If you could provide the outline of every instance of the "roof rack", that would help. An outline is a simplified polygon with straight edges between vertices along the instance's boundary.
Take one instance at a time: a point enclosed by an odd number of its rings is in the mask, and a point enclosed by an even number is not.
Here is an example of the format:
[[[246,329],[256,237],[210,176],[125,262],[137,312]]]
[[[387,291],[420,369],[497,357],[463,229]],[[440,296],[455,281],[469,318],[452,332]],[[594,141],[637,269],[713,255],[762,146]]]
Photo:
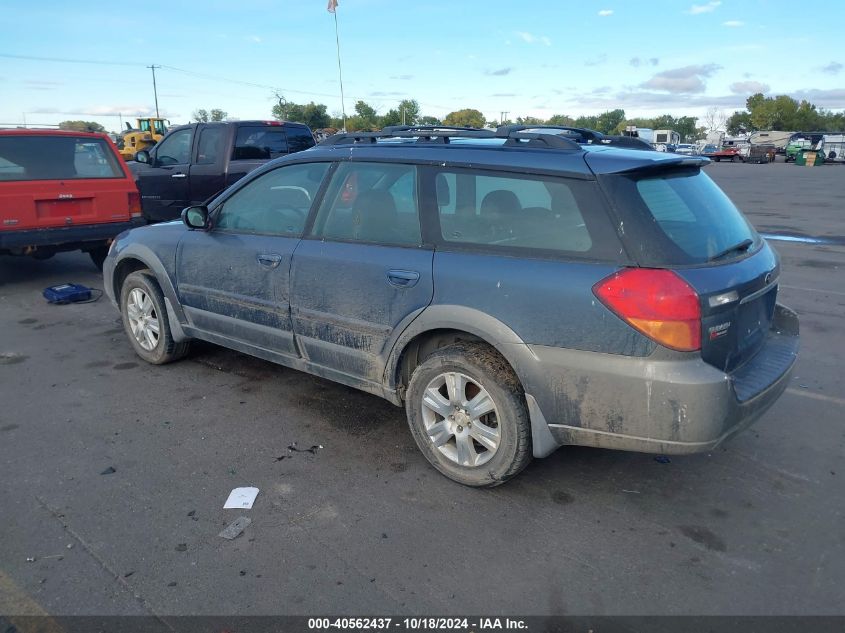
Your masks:
[[[518,130],[509,131],[451,126],[398,126],[389,126],[378,132],[357,132],[334,135],[322,141],[320,145],[327,146],[376,143],[378,139],[397,138],[416,139],[416,143],[430,143],[449,144],[452,138],[476,138],[491,139],[496,138],[505,139],[504,147],[539,147],[572,150],[581,149],[577,142],[556,134]]]
[[[640,150],[654,150],[649,144],[637,138],[623,136],[607,135],[592,129],[565,126],[547,125],[532,125],[522,124],[520,125],[505,125],[498,128],[496,133],[511,134],[521,131],[540,131],[547,135],[555,133],[562,137],[571,139],[580,144],[607,145]]]

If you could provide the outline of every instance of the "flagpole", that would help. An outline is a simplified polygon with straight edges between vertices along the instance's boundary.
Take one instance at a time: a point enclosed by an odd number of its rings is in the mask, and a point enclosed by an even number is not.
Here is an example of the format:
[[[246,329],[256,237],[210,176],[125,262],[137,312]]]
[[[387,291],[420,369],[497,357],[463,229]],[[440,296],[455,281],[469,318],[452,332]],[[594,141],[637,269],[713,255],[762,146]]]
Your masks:
[[[341,58],[340,53],[337,14],[336,9],[333,12],[334,17],[336,36],[337,57],[338,65],[341,99],[343,123],[343,132],[346,132],[346,120],[345,105],[342,75]]]

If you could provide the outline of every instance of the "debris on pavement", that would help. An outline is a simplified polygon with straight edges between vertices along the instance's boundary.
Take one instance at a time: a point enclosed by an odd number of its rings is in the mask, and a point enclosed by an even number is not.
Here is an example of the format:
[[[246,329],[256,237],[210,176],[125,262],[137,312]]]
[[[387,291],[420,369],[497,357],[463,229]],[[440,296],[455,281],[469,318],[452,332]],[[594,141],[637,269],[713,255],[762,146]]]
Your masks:
[[[252,521],[246,517],[239,517],[222,531],[217,535],[228,540],[232,540],[238,537],[243,532],[246,527],[250,525]]]
[[[259,491],[257,487],[241,487],[232,490],[224,505],[224,509],[251,509]]]
[[[658,462],[658,463],[665,464],[671,463],[671,461],[669,457],[665,455],[659,455],[654,457],[654,460]]]
[[[179,552],[183,552],[187,551],[188,548],[186,543],[179,543],[175,548],[175,550]]]
[[[310,447],[305,449],[301,449],[297,447],[297,443],[294,442],[287,447],[289,451],[294,452],[308,452],[312,454],[316,455],[317,450],[323,449],[323,445],[313,445]]]
[[[103,475],[107,475],[112,474],[116,472],[116,470],[112,465],[104,470],[99,474]]]
[[[27,557],[25,561],[31,563],[36,561],[36,558],[34,557]]]

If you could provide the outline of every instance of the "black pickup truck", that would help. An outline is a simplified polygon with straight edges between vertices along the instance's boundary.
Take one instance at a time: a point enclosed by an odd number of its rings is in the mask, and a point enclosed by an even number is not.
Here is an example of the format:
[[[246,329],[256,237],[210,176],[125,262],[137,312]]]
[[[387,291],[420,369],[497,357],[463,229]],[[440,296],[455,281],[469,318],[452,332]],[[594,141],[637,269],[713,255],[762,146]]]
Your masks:
[[[216,195],[250,171],[270,160],[286,154],[307,149],[315,145],[314,137],[307,126],[299,123],[272,121],[238,121],[228,122],[198,123],[171,128],[163,139],[150,150],[140,151],[128,165],[135,175],[140,194],[143,214],[148,223],[177,219],[184,207],[201,204]]]

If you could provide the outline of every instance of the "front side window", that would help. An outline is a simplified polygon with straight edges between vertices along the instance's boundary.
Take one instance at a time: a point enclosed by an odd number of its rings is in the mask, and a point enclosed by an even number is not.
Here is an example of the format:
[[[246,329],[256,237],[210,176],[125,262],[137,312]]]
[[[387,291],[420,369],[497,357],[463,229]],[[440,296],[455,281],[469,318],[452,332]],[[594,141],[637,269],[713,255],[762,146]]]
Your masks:
[[[189,128],[181,130],[175,132],[161,141],[156,150],[156,160],[158,164],[164,166],[190,163],[190,156],[193,137],[193,129]]]
[[[379,163],[347,162],[341,164],[335,173],[316,218],[313,235],[327,239],[407,246],[418,246],[421,242],[417,185],[417,170],[416,166]]]
[[[312,203],[316,196],[330,163],[312,163],[284,166],[259,176],[238,190],[224,202],[214,221],[215,229],[247,233],[292,236],[296,237],[301,235]]]
[[[54,136],[21,136],[0,137],[0,180],[19,180],[23,181],[107,178],[123,178],[124,174],[113,151],[105,140],[90,137]]]
[[[464,170],[443,170],[435,176],[435,182],[442,239],[447,242],[551,251],[587,252],[592,248],[593,240],[574,190],[585,183],[567,181],[563,179],[540,176],[523,176]]]

